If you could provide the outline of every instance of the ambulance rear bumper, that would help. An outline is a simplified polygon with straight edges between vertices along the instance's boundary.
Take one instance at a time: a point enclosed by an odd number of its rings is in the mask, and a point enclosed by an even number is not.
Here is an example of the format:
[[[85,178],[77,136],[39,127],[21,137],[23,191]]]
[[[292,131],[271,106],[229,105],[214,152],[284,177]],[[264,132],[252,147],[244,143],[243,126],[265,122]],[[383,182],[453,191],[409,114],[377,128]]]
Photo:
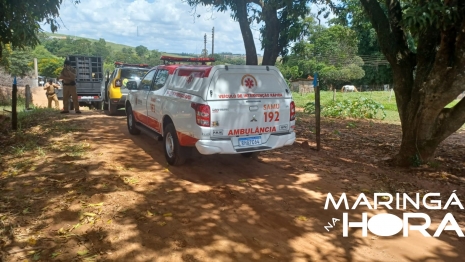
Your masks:
[[[201,140],[197,141],[195,145],[197,149],[200,153],[204,155],[219,154],[235,154],[251,152],[270,150],[278,148],[285,146],[292,145],[295,141],[296,137],[294,132],[283,134],[274,134],[270,135],[268,140],[264,143],[258,146],[244,147],[234,146],[232,140]]]

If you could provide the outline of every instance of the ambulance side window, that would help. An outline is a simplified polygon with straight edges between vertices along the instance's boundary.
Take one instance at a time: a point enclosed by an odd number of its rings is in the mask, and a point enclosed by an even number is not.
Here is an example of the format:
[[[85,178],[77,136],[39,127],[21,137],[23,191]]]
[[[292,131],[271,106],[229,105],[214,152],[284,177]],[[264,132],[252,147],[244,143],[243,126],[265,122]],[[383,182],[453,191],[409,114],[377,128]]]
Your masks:
[[[159,70],[155,78],[154,83],[152,90],[157,90],[163,87],[168,79],[169,73],[167,70]]]
[[[141,81],[139,85],[138,90],[144,90],[148,91],[151,89],[153,78],[156,72],[156,70],[151,70],[153,71],[148,72],[145,76]]]

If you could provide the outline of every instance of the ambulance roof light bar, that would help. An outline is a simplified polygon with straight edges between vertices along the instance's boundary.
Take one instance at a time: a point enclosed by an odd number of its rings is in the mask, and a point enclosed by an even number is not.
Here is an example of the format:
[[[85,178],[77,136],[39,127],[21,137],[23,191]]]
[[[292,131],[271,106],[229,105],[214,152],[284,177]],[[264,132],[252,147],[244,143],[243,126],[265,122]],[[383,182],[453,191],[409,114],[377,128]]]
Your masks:
[[[167,56],[163,56],[159,59],[165,62],[163,63],[166,64],[170,62],[175,62],[173,63],[180,62],[185,62],[202,63],[202,65],[206,65],[206,62],[213,62],[217,61],[213,58],[197,57],[199,58],[187,58],[177,57]]]
[[[137,67],[146,68],[150,66],[147,64],[132,64],[120,62],[116,62],[114,63],[115,67],[119,67],[128,66]]]

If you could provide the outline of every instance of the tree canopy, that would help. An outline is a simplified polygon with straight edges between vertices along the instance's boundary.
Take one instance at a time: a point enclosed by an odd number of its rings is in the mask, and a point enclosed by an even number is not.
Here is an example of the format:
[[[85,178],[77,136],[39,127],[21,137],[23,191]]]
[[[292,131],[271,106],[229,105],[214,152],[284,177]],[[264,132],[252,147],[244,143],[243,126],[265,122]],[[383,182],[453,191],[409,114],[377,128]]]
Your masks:
[[[261,42],[264,52],[262,65],[275,65],[278,56],[285,55],[289,52],[289,46],[291,42],[299,38],[303,29],[302,21],[309,12],[307,4],[309,0],[268,0],[268,1],[254,0],[183,0],[195,9],[199,5],[213,6],[217,11],[222,12],[230,9],[232,18],[238,21],[243,38],[246,55],[246,64],[251,65],[258,65],[257,53],[253,36],[250,26],[253,21],[258,23],[262,22],[263,26],[260,28]]]
[[[51,31],[54,32],[58,29],[60,25],[57,20],[60,6],[63,0],[32,1],[30,0],[0,0],[0,59],[2,56],[2,51],[6,44],[10,44],[12,49],[29,47],[33,47],[39,44],[38,34],[41,29],[39,22],[45,21],[46,24],[50,25]],[[72,2],[76,4],[80,2],[80,0],[73,0]]]
[[[365,73],[361,66],[364,64],[362,59],[357,54],[357,48],[358,40],[355,32],[348,28],[338,25],[327,28],[316,24],[315,20],[311,17],[306,19],[308,37],[300,41],[295,44],[290,55],[286,57],[284,66],[280,66],[283,71],[283,75],[289,78],[303,77],[304,78],[318,72],[322,81],[319,83],[325,88],[329,88],[334,86],[338,87],[343,84],[364,77]],[[299,71],[299,75],[294,73]]]

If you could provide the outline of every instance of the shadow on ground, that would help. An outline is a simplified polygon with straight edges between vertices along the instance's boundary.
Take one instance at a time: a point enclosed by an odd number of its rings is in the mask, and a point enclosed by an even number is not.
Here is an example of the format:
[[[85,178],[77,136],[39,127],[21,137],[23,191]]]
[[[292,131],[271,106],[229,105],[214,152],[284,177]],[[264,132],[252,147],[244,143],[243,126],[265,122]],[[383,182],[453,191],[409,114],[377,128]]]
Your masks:
[[[362,191],[371,197],[373,192],[415,192],[422,190],[449,192],[451,188],[459,189],[458,194],[463,195],[455,182],[427,179],[428,174],[449,171],[446,165],[433,170],[428,167],[406,170],[389,167],[381,158],[394,152],[399,135],[398,127],[389,125],[359,121],[324,121],[323,152],[312,151],[312,134],[306,131],[312,120],[304,119],[298,124],[299,140],[294,146],[263,153],[259,159],[248,159],[235,155],[202,156],[198,154],[183,167],[171,167],[166,164],[161,143],[142,135],[133,137],[127,133],[125,116],[110,117],[98,111],[83,111],[82,115],[69,115],[60,120],[57,128],[52,124],[41,126],[39,136],[44,153],[3,154],[2,163],[14,164],[15,170],[9,168],[0,180],[0,245],[4,261],[11,261],[26,258],[48,261],[71,261],[92,260],[115,261],[428,261],[432,260],[461,261],[464,255],[463,240],[449,231],[438,238],[426,238],[414,231],[407,239],[400,233],[392,237],[378,237],[370,233],[363,238],[359,228],[349,228],[348,237],[342,237],[342,220],[328,231],[324,228],[335,218],[342,219],[342,212],[349,212],[351,221],[361,221],[361,212],[367,212],[371,216],[377,212],[360,207],[356,210],[324,210],[327,193],[339,196],[346,192],[351,206]],[[439,154],[445,165],[454,161],[465,163],[463,146],[457,147],[462,156],[445,157],[450,152],[446,146]],[[447,210],[431,213],[434,223],[439,223]],[[463,211],[449,210],[462,219],[459,223],[463,226]],[[389,212],[401,216],[402,210]],[[431,235],[437,226],[430,228]],[[306,140],[310,146],[301,145]]]

